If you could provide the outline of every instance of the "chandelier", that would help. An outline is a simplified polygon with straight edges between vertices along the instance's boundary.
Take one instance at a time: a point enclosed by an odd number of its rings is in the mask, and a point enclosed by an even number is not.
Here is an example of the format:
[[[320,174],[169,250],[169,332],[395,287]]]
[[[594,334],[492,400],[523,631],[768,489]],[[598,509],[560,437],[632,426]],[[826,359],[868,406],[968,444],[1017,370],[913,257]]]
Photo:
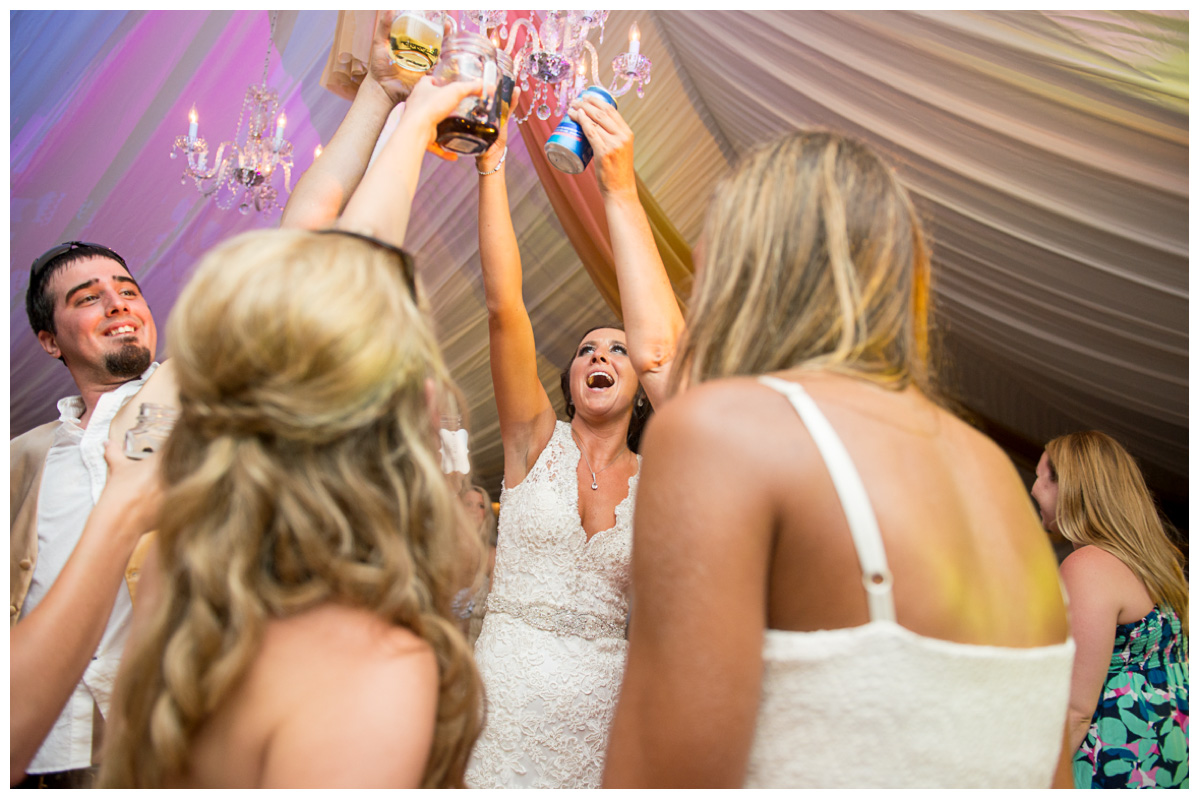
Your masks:
[[[194,105],[190,112],[188,135],[176,137],[170,157],[175,159],[178,151],[184,151],[187,161],[180,182],[185,185],[190,178],[204,197],[213,197],[218,207],[227,211],[236,201],[240,213],[247,214],[251,209],[268,214],[279,208],[274,178],[281,171],[284,176],[284,188],[289,194],[293,145],[283,138],[287,115],[278,111],[278,93],[267,88],[268,69],[277,13],[273,10],[270,14],[270,32],[261,84],[248,86],[245,94],[234,139],[220,143],[211,166],[208,162],[209,145],[198,133],[198,116]],[[242,123],[246,122],[246,136],[242,138]],[[267,133],[274,121],[273,135]]]
[[[508,31],[506,11],[465,11],[466,15],[485,36],[490,29],[500,38],[493,42],[508,39],[504,51],[513,57],[515,73],[523,92],[534,91],[526,116],[515,118],[522,124],[535,112],[539,119],[546,120],[553,114],[560,117],[565,115],[571,102],[589,85],[600,85],[597,51],[588,38],[592,31],[599,29],[599,43],[603,42],[604,28],[609,12],[593,10],[545,11],[539,26],[527,18],[517,19]],[[636,22],[631,25],[628,51],[617,56],[612,63],[613,77],[608,91],[615,97],[623,95],[636,85],[637,97],[643,97],[645,87],[650,81],[651,61],[640,53],[640,33]],[[514,53],[518,30],[524,30],[526,34],[521,48]]]

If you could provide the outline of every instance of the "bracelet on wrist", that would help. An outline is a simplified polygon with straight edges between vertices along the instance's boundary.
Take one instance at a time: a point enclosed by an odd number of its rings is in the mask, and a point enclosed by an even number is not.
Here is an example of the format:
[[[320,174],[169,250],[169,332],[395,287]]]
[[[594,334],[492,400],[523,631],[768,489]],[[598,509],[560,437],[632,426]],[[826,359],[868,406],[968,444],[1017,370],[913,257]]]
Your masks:
[[[508,149],[506,145],[500,159],[494,168],[488,171],[483,171],[479,170],[477,165],[477,171],[480,176],[485,176],[493,174],[497,172],[503,164],[506,158]]]

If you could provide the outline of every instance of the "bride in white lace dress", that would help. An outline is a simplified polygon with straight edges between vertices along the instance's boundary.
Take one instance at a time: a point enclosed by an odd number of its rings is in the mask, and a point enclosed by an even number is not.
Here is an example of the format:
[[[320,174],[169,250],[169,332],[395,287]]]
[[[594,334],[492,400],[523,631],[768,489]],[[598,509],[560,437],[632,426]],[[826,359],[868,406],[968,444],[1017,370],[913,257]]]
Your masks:
[[[487,696],[487,722],[467,768],[466,785],[478,788],[594,788],[600,785],[609,729],[624,670],[632,517],[640,460],[633,450],[651,403],[665,396],[665,364],[669,363],[682,320],[636,192],[632,161],[632,132],[613,108],[591,101],[574,112],[594,148],[597,176],[604,199],[629,337],[618,327],[600,327],[585,334],[561,379],[569,422],[560,421],[539,378],[532,326],[522,298],[520,260],[509,211],[504,174],[505,136],[476,160],[480,176],[480,255],[489,312],[490,356],[505,462],[495,570],[476,656]]]

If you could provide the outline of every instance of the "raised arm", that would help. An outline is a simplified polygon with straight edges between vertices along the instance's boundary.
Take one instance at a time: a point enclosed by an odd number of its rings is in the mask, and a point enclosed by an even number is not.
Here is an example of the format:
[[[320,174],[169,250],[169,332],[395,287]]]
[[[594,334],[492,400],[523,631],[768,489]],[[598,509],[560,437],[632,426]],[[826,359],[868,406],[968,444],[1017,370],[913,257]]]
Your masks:
[[[480,91],[480,81],[456,82],[439,86],[427,75],[418,82],[409,96],[397,127],[350,198],[335,226],[378,237],[401,247],[404,240],[424,154],[429,145],[435,141],[437,124],[448,115],[464,97]]]
[[[521,261],[511,217],[505,179],[506,164],[501,162],[507,148],[507,130],[503,130],[494,145],[476,159],[479,177],[479,250],[488,314],[491,369],[505,459],[505,484],[511,487],[521,482],[554,432],[555,417],[553,406],[538,376],[535,343],[531,322],[523,300]]]
[[[342,212],[363,176],[380,135],[393,108],[408,96],[420,75],[400,69],[391,62],[388,35],[395,11],[381,11],[377,14],[367,77],[363,79],[350,109],[322,154],[300,178],[283,211],[280,227],[315,229],[330,226]]]
[[[54,584],[35,609],[10,629],[10,784],[18,783],[85,672],[99,644],[124,577],[125,567],[141,535],[154,527],[161,495],[157,455],[140,462],[130,461],[112,441],[105,448],[111,471],[106,487],[87,520],[80,539]]]
[[[744,781],[760,697],[767,574],[774,522],[767,486],[746,446],[745,429],[734,425],[741,396],[715,393],[703,385],[680,395],[656,413],[643,438],[644,459],[635,511],[628,659],[610,739],[604,774],[604,788],[740,787]]]
[[[652,233],[648,219],[638,197],[633,160],[633,132],[616,109],[592,97],[573,102],[570,116],[580,124],[594,152],[595,169],[607,217],[630,356],[633,365],[652,405],[658,409],[668,395],[668,384],[677,341],[684,327],[684,321]]]

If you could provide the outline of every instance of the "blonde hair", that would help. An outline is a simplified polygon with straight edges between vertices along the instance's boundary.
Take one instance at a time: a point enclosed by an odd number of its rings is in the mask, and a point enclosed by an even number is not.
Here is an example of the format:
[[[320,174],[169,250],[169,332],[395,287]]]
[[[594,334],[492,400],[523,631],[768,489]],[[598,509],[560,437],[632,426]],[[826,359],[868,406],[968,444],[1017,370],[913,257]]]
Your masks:
[[[1093,430],[1069,434],[1052,439],[1045,447],[1052,479],[1057,483],[1056,524],[1063,536],[1074,544],[1096,546],[1121,560],[1143,583],[1156,605],[1169,606],[1180,619],[1185,635],[1188,630],[1188,584],[1182,568],[1183,556],[1167,533],[1174,528],[1163,521],[1134,458],[1112,436]]]
[[[928,323],[930,264],[922,230],[912,203],[892,171],[867,146],[832,132],[813,130],[784,135],[751,151],[716,191],[707,216],[705,256],[696,283],[673,377],[675,387],[728,376],[762,374],[800,365],[863,376],[893,389],[914,383],[927,392],[931,390]]]
[[[159,539],[166,590],[145,636],[127,651],[113,707],[116,739],[106,754],[100,784],[109,787],[155,787],[187,773],[190,742],[245,672],[257,652],[266,621],[330,602],[354,605],[413,631],[433,648],[439,669],[437,722],[424,787],[460,787],[469,751],[480,729],[481,686],[468,646],[449,616],[462,508],[440,469],[426,387],[430,381],[440,396],[456,393],[427,319],[404,283],[398,255],[350,237],[298,231],[255,231],[238,236],[207,253],[177,301],[168,329],[179,382],[181,418],[163,453],[167,492]]]

